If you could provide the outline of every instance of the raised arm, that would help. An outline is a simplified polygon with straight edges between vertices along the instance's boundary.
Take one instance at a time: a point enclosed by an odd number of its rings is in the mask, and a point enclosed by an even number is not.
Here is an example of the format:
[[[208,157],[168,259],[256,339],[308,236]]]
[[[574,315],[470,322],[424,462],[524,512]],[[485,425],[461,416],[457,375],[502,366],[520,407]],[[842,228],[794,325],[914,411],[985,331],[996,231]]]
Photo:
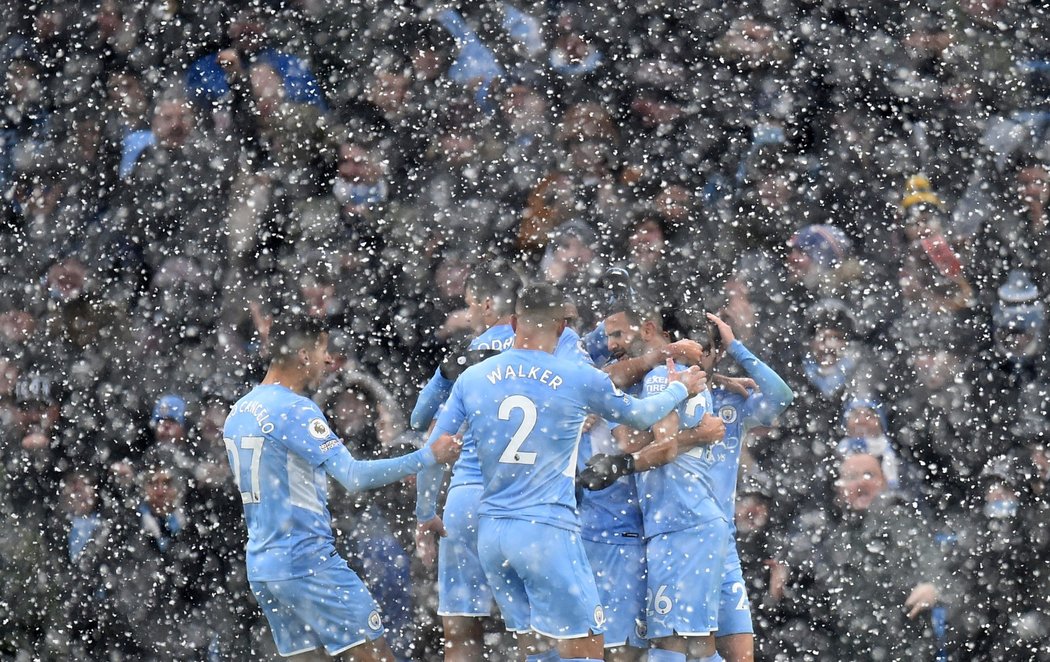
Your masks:
[[[707,317],[717,328],[724,346],[728,348],[728,353],[747,373],[758,385],[759,393],[751,395],[746,402],[744,416],[751,424],[772,425],[775,420],[791,403],[794,395],[790,388],[778,374],[752,354],[743,344],[736,339],[731,327],[714,314],[708,313]]]
[[[680,340],[658,349],[653,349],[638,357],[621,359],[607,366],[603,369],[609,376],[615,386],[621,389],[626,389],[642,380],[649,371],[669,360],[686,365],[695,365],[699,360],[702,351],[699,345],[691,340]]]
[[[794,395],[788,384],[771,368],[756,357],[740,341],[734,340],[729,346],[729,353],[744,369],[751,378],[758,384],[759,392],[751,395],[748,399],[746,405],[745,418],[750,418],[758,425],[772,425],[777,417],[785,411],[793,400]]]

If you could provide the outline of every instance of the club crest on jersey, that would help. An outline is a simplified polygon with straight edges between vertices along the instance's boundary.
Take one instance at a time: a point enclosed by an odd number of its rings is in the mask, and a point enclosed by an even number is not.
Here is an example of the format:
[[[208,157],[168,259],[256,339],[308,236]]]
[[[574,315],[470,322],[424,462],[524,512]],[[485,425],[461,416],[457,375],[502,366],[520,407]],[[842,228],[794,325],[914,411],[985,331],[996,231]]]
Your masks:
[[[606,620],[603,607],[600,605],[596,605],[594,612],[594,621],[597,626],[600,627],[604,625]]]
[[[647,622],[642,620],[636,619],[635,626],[636,624],[635,630],[638,637],[642,639],[646,639],[648,633]]]
[[[720,408],[719,415],[723,422],[727,424],[730,424],[736,421],[738,414],[736,408],[728,405]]]
[[[368,618],[368,626],[373,630],[378,630],[382,628],[381,618],[379,612],[374,609],[370,614]]]
[[[315,438],[320,440],[326,438],[331,435],[330,429],[323,419],[319,418],[315,418],[310,421],[308,425],[309,433]]]

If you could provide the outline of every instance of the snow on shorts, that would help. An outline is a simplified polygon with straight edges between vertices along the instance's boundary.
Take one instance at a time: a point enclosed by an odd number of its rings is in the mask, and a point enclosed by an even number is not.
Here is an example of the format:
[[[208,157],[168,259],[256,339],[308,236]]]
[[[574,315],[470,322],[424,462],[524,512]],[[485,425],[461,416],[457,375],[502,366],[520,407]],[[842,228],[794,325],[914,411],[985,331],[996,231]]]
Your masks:
[[[726,558],[721,588],[718,618],[718,637],[738,634],[754,634],[749,600],[740,562],[734,541],[730,540],[728,544],[729,548]]]
[[[381,637],[384,632],[378,606],[359,577],[343,561],[310,576],[276,581],[250,581],[251,587],[268,621],[279,653],[286,657],[323,647],[328,654],[334,656],[358,645]]]
[[[647,635],[650,640],[674,635],[689,636],[704,636],[718,630],[718,616],[725,558],[728,545],[728,523],[721,519],[714,519],[699,527],[658,535],[646,541],[647,578]]]
[[[438,573],[439,599],[438,614],[442,616],[464,616],[479,617],[488,616],[492,611],[493,597],[478,556],[478,520],[477,513],[483,487],[479,485],[464,484],[452,487],[448,493],[442,519],[447,533],[439,542]]]
[[[479,557],[508,630],[519,632],[534,631],[555,639],[572,639],[602,633],[605,620],[604,611],[600,603],[593,573],[578,533],[549,525],[521,520],[481,517],[479,523]]]
[[[649,648],[645,638],[646,580],[645,546],[641,544],[616,544],[584,540],[584,547],[593,570],[598,591],[606,619],[604,640],[606,649],[627,645],[639,648]]]

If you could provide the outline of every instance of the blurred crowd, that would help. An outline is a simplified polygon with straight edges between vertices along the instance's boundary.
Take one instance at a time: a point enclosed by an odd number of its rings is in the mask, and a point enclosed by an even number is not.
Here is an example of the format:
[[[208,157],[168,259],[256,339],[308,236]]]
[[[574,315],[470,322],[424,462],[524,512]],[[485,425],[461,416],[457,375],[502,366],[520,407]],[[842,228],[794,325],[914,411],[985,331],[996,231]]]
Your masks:
[[[243,574],[244,527],[220,432],[229,406],[261,373],[260,347],[274,313],[295,305],[330,322],[335,370],[316,397],[357,458],[396,455],[420,442],[403,416],[444,352],[475,332],[464,313],[463,284],[473,266],[503,259],[525,276],[558,282],[574,292],[584,330],[601,319],[605,269],[625,266],[636,289],[665,304],[670,327],[686,335],[703,310],[720,311],[743,342],[787,379],[797,397],[778,427],[752,436],[736,520],[757,630],[758,659],[1050,659],[1050,465],[1046,303],[1050,277],[1050,8],[1036,0],[935,0],[899,3],[819,0],[666,3],[659,0],[464,2],[313,0],[234,2],[16,0],[0,18],[0,461],[0,657],[18,659],[257,660],[274,653]],[[382,604],[393,648],[407,659],[434,659],[440,652],[431,572],[413,557],[412,485],[398,484],[370,494],[331,493],[339,544]]]

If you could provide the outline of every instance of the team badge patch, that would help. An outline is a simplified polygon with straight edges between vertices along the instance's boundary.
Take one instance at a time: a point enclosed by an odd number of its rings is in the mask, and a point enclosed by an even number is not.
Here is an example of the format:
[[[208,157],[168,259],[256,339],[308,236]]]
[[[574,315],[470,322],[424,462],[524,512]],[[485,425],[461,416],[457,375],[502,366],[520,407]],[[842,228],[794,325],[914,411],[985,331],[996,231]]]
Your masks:
[[[724,406],[719,411],[719,415],[723,422],[728,424],[736,421],[738,415],[735,407],[729,406]]]
[[[638,637],[642,639],[647,639],[647,622],[642,620],[636,619],[636,626],[635,630]]]
[[[382,628],[381,618],[379,612],[374,610],[370,614],[368,618],[368,626],[373,630],[378,630]]]
[[[330,429],[323,419],[319,418],[315,418],[310,421],[308,425],[309,434],[318,439],[325,439],[332,434],[331,433]]]
[[[598,627],[602,627],[605,623],[605,616],[603,607],[599,605],[595,607],[594,614],[594,622]]]

